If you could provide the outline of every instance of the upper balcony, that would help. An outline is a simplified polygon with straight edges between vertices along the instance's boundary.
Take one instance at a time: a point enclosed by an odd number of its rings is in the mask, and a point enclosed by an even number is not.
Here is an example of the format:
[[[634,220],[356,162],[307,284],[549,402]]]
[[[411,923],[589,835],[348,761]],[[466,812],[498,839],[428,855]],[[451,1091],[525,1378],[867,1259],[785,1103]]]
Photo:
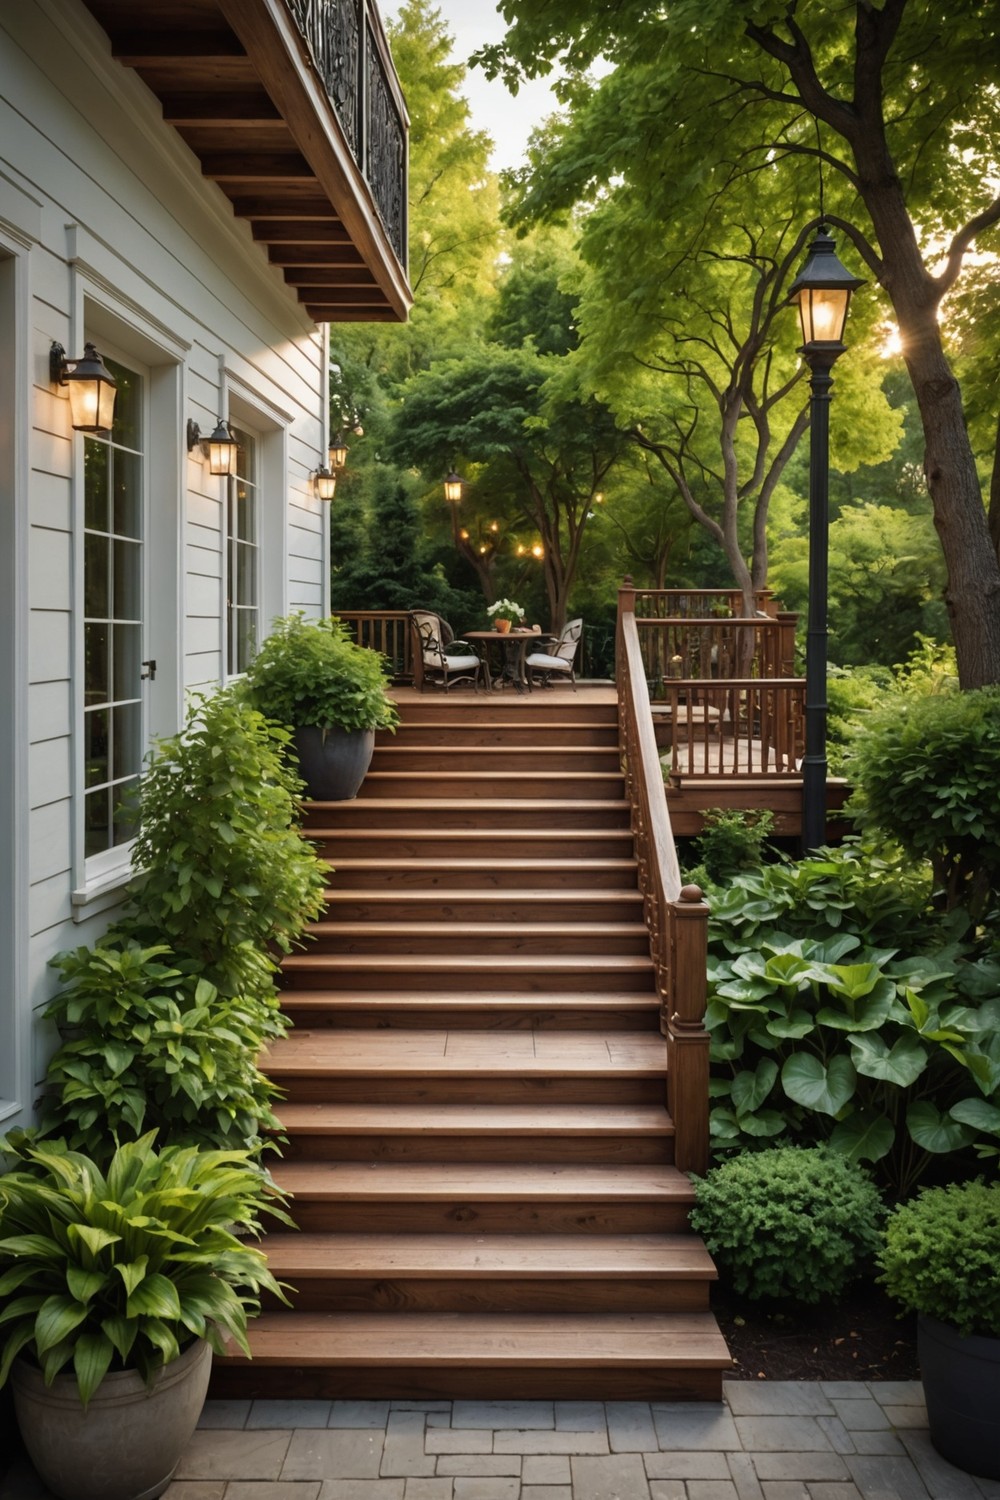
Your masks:
[[[162,103],[165,117],[201,161],[202,172],[221,187],[315,321],[404,321],[413,298],[407,281],[407,113],[377,6],[370,0],[158,0],[154,6],[130,0],[83,0],[109,37],[115,58],[136,70]]]

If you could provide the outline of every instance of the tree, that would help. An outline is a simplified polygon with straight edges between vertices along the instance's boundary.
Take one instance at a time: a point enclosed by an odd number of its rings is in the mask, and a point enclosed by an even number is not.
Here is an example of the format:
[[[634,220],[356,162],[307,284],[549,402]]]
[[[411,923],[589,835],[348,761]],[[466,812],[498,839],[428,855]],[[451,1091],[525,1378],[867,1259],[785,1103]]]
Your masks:
[[[511,82],[546,71],[558,57],[571,70],[562,95],[591,113],[591,149],[551,162],[539,197],[565,204],[591,196],[617,171],[647,185],[649,212],[666,225],[675,209],[697,197],[707,216],[745,177],[782,172],[804,157],[818,163],[855,198],[851,219],[830,217],[852,239],[891,303],[921,417],[925,442],[924,463],[948,573],[947,600],[963,687],[1000,681],[1000,564],[990,534],[960,391],[938,319],[942,301],[958,283],[970,246],[988,247],[1000,216],[995,167],[1000,136],[1000,90],[983,82],[996,76],[1000,44],[1000,12],[978,0],[957,0],[945,10],[913,0],[859,0],[836,9],[818,0],[696,0],[663,7],[648,0],[620,0],[615,6],[595,8],[584,0],[503,0],[501,11],[512,25],[503,44],[482,53],[489,70],[505,72]],[[581,72],[602,54],[637,83],[631,116],[601,116],[600,97]],[[614,128],[600,141],[596,123]]]

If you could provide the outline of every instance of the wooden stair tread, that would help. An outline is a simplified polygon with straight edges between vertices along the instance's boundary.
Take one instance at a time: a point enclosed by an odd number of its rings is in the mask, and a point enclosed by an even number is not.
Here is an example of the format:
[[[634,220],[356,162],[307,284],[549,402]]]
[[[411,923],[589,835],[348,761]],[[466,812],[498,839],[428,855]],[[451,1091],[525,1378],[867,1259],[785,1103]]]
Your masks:
[[[674,1130],[666,1109],[653,1106],[611,1105],[540,1106],[473,1104],[396,1105],[341,1103],[280,1103],[276,1111],[282,1130],[290,1134],[303,1131],[329,1135],[358,1133],[381,1129],[384,1133],[463,1137],[490,1132],[532,1137],[542,1133],[618,1136],[635,1134],[668,1135]]]
[[[620,921],[611,923],[554,921],[522,922],[443,920],[436,923],[425,921],[408,922],[393,920],[366,922],[342,919],[338,921],[318,921],[310,924],[306,931],[315,936],[323,935],[379,937],[391,942],[394,937],[408,938],[433,936],[435,927],[439,928],[450,940],[483,937],[535,938],[575,936],[583,929],[590,937],[647,936],[645,923]]]
[[[653,992],[579,991],[535,991],[524,994],[479,990],[469,994],[437,993],[433,991],[412,994],[395,990],[325,990],[318,987],[308,990],[283,992],[282,1001],[298,1010],[361,1007],[368,1009],[380,1007],[421,1010],[439,1006],[444,1022],[449,1009],[467,1009],[472,1004],[486,1010],[520,1012],[550,1009],[568,1011],[592,1009],[603,1013],[619,1008],[647,1010],[658,1015],[659,1001]]]
[[[370,954],[344,955],[294,954],[282,960],[282,970],[286,972],[346,969],[350,971],[366,967],[397,969],[405,976],[416,970],[449,972],[459,970],[477,973],[485,969],[495,972],[520,972],[541,973],[577,969],[590,973],[597,967],[632,973],[652,968],[650,959],[643,955],[593,955],[527,956],[519,954],[471,954],[446,952],[441,954]]]
[[[562,810],[575,810],[583,813],[602,812],[612,809],[628,814],[630,804],[623,798],[612,797],[596,799],[550,798],[545,797],[525,798],[510,797],[496,798],[428,797],[367,799],[360,797],[333,803],[310,803],[313,809],[335,810],[348,816],[354,813],[361,818],[371,815],[371,803],[377,801],[380,813],[392,811],[404,812],[425,811],[429,821],[445,809],[488,815],[491,811],[521,810],[534,816],[554,803]],[[478,830],[478,837],[493,837],[492,829]],[[315,835],[316,825],[311,823],[306,831],[308,838]],[[486,777],[496,781],[496,773],[479,773]],[[419,772],[414,774],[423,781],[428,773]],[[621,782],[620,774],[610,779]]]
[[[711,1313],[544,1315],[504,1314],[480,1315],[266,1313],[251,1322],[249,1334],[254,1364],[318,1365],[475,1367],[489,1365],[516,1366],[526,1361],[539,1367],[675,1366],[726,1369],[732,1360]],[[235,1351],[226,1361],[245,1362],[245,1357]]]
[[[379,1160],[371,1162],[281,1161],[270,1168],[277,1185],[294,1196],[330,1202],[365,1198],[378,1201],[447,1201],[512,1202],[590,1199],[693,1203],[693,1190],[688,1178],[675,1168],[664,1164],[586,1165],[555,1163],[400,1162]]]
[[[498,1033],[494,1030],[441,1032],[429,1029],[409,1033],[403,1046],[398,1032],[387,1029],[375,1031],[334,1030],[297,1030],[273,1044],[265,1055],[264,1070],[278,1079],[288,1074],[335,1077],[339,1074],[421,1075],[427,1078],[474,1074],[482,1079],[519,1073],[552,1077],[589,1077],[599,1074],[638,1077],[666,1077],[666,1042],[660,1034],[631,1031],[612,1033]]]
[[[537,888],[521,885],[514,890],[500,892],[494,889],[453,885],[404,891],[393,888],[360,892],[356,890],[331,888],[323,893],[328,905],[344,904],[350,901],[364,901],[372,904],[397,903],[403,900],[416,906],[451,902],[492,903],[501,908],[508,899],[570,905],[584,901],[610,905],[624,901],[641,904],[641,893],[629,889],[560,887],[554,890],[546,887]],[[486,861],[478,862],[478,868],[488,868]]]
[[[557,1280],[566,1275],[598,1275],[603,1278],[626,1279],[635,1276],[668,1280],[714,1280],[717,1272],[701,1241],[684,1234],[642,1235],[497,1234],[487,1235],[424,1234],[281,1233],[268,1235],[262,1243],[271,1271],[280,1278],[309,1278],[334,1275],[359,1278],[396,1275],[428,1279],[515,1275]]]

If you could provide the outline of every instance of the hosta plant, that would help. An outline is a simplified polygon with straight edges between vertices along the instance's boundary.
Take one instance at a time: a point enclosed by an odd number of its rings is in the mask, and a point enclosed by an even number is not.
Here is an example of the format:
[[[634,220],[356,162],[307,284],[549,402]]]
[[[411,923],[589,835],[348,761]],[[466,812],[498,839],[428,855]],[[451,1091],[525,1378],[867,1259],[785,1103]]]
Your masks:
[[[152,1133],[119,1148],[103,1173],[94,1162],[54,1141],[19,1149],[23,1164],[0,1179],[0,1386],[19,1355],[36,1363],[49,1386],[61,1371],[71,1368],[85,1406],[109,1370],[135,1369],[149,1382],[194,1339],[205,1338],[220,1353],[228,1336],[247,1354],[247,1318],[258,1310],[262,1289],[285,1299],[260,1250],[233,1234],[234,1229],[257,1231],[261,1213],[275,1214],[287,1222],[278,1197],[244,1154],[169,1147],[156,1152]]]

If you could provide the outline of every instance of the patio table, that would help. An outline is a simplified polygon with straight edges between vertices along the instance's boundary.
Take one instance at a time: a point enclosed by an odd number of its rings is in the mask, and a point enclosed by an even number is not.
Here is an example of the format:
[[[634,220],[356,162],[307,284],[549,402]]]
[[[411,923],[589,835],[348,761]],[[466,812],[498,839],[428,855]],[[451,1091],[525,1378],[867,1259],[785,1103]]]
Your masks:
[[[488,689],[497,686],[502,687],[505,682],[511,682],[518,692],[530,691],[525,662],[529,643],[537,643],[553,638],[547,633],[520,628],[505,633],[492,629],[463,632],[462,639],[484,644],[484,667]],[[494,678],[490,670],[489,658],[492,649],[498,647],[499,674]]]

